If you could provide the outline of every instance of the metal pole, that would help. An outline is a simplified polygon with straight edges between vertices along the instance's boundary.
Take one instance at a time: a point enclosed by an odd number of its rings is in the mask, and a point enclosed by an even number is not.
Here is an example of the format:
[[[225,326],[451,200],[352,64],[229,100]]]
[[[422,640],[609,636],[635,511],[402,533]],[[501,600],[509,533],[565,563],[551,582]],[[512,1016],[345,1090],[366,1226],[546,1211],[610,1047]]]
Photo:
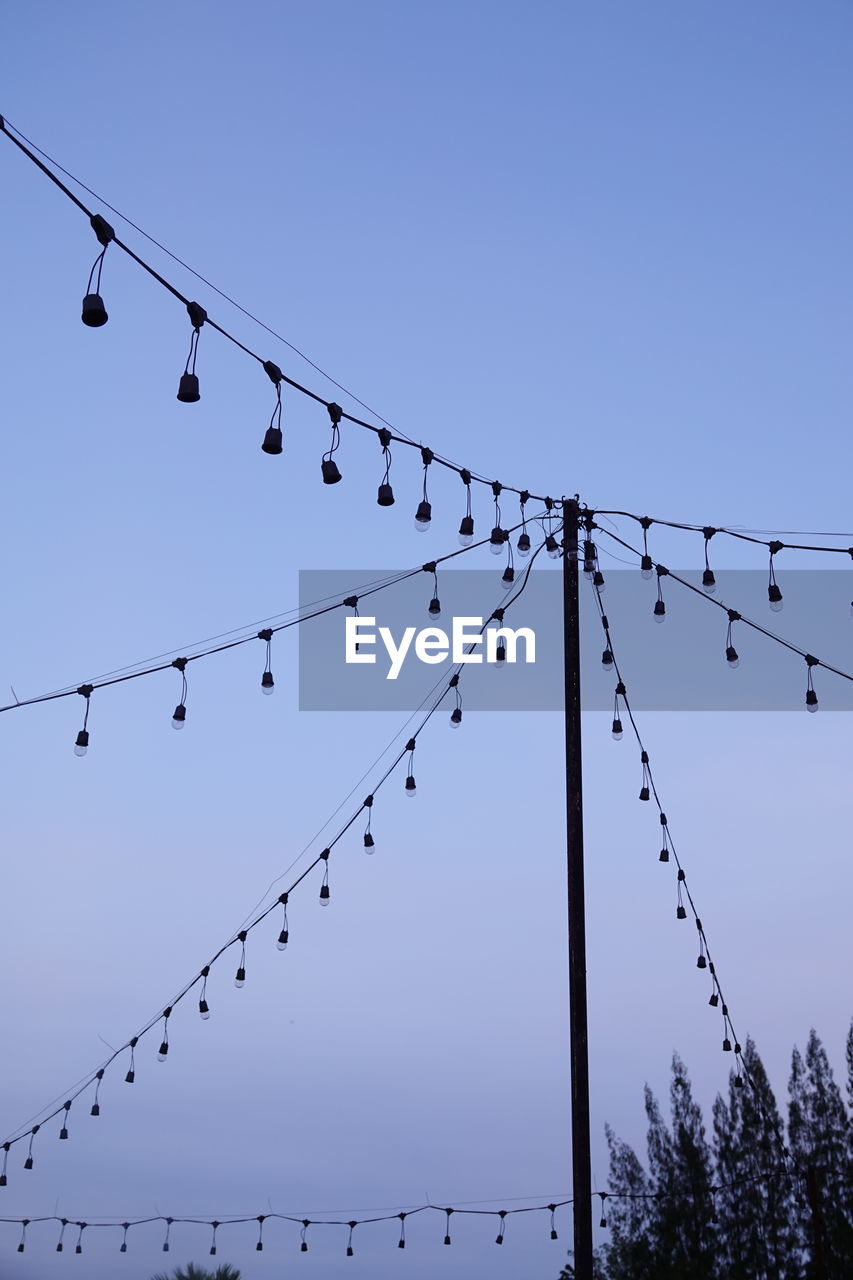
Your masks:
[[[563,500],[563,598],[568,894],[569,974],[574,1252],[574,1280],[592,1280],[593,1269],[591,1169],[584,879],[581,752],[581,714],[578,545],[579,507],[576,500]]]

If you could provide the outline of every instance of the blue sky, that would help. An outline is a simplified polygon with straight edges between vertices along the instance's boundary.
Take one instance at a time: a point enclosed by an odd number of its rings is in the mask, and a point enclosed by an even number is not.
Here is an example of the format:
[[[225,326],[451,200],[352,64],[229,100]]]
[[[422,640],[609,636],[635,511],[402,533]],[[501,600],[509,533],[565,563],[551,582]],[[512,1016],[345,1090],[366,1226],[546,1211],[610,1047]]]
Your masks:
[[[487,4],[162,5],[142,9],[33,3],[7,22],[1,110],[13,124],[414,439],[502,481],[659,517],[772,529],[848,531],[851,338],[849,9],[839,4]],[[142,1055],[137,1088],[105,1083],[101,1120],[78,1117],[67,1145],[46,1134],[32,1175],[13,1170],[2,1213],[78,1217],[351,1210],[435,1202],[538,1203],[570,1193],[561,722],[556,715],[479,714],[451,736],[441,714],[419,743],[417,813],[392,782],[376,808],[377,856],[365,860],[354,837],[332,860],[333,906],[317,910],[314,880],[294,902],[287,954],[259,929],[242,992],[222,973],[210,1023],[176,1013],[169,1062]],[[5,287],[2,678],[25,698],[293,608],[300,568],[404,568],[454,548],[463,492],[456,476],[435,477],[433,529],[423,538],[411,527],[421,479],[416,457],[394,452],[395,508],[376,507],[380,451],[361,431],[343,432],[340,486],[319,483],[327,419],[298,395],[285,394],[285,455],[270,459],[258,449],[274,401],[265,374],[208,330],[200,338],[201,403],[175,402],[190,331],[183,309],[111,249],[102,288],[111,321],[97,332],[79,324],[79,303],[97,246],[85,220],[5,142],[0,209]],[[294,635],[275,641],[276,696],[260,697],[261,645],[194,665],[184,733],[168,728],[180,681],[173,671],[93,697],[89,756],[74,758],[76,699],[4,715],[6,868],[1,949],[5,983],[4,1133],[62,1092],[168,1001],[316,834],[401,727],[396,715],[299,713]],[[816,1025],[839,1068],[849,1006],[846,717],[683,713],[642,718],[657,780],[741,1035],[752,1032],[782,1098],[791,1046]],[[727,1063],[688,935],[674,921],[674,880],[657,864],[658,824],[636,801],[638,756],[598,712],[585,717],[591,1074],[596,1186],[608,1184],[603,1122],[640,1144],[642,1083],[664,1092],[673,1047],[685,1058],[704,1104],[726,1085]],[[349,1266],[370,1277],[490,1274],[557,1274],[564,1257],[568,1220],[555,1246],[542,1223],[513,1222],[503,1251],[474,1220],[445,1251],[435,1223],[403,1253],[366,1233]],[[241,339],[323,394],[355,403],[116,220],[121,235]],[[142,1236],[121,1264],[138,1280],[168,1261],[202,1258],[206,1237],[188,1231],[168,1260]],[[238,1234],[219,1253],[261,1278],[297,1249],[293,1231],[262,1256]],[[19,1259],[10,1232],[2,1274],[50,1276],[66,1265],[46,1236]],[[701,537],[655,534],[655,554],[675,567],[701,568]],[[630,689],[632,639],[651,619],[611,618]],[[762,552],[716,541],[719,567],[763,568]],[[86,1243],[92,1277],[114,1275],[112,1243]],[[316,1276],[338,1274],[338,1240],[303,1260]]]

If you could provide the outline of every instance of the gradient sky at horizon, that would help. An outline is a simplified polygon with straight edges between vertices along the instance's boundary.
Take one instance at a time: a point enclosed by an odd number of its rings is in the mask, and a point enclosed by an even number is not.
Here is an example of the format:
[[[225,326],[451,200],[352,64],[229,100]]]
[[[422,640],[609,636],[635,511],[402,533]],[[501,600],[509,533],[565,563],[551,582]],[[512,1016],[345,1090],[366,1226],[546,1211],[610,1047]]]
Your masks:
[[[850,58],[853,14],[842,4],[532,3],[203,4],[71,7],[36,0],[6,20],[0,109],[12,124],[414,439],[501,481],[675,520],[851,534],[849,443],[853,306]],[[393,780],[375,804],[376,856],[364,859],[356,833],[331,860],[332,906],[318,910],[315,877],[292,899],[290,949],[277,953],[274,927],[251,935],[246,987],[233,990],[230,957],[212,985],[211,1022],[176,1011],[166,1064],[148,1037],[134,1088],[105,1080],[100,1120],[76,1113],[69,1143],[41,1134],[32,1174],[14,1157],[0,1215],[131,1216],[371,1210],[434,1201],[542,1202],[570,1194],[562,731],[557,714],[474,713],[451,735],[442,712],[419,740],[416,812]],[[258,450],[274,400],[265,374],[208,330],[200,338],[201,403],[175,402],[190,330],[184,310],[116,251],[107,253],[102,289],[111,320],[97,332],[80,325],[79,304],[97,246],[85,219],[0,137],[0,237],[5,285],[2,545],[5,607],[0,678],[23,699],[296,607],[299,569],[406,568],[455,548],[463,494],[455,475],[434,476],[432,531],[413,532],[422,469],[402,448],[394,453],[395,508],[379,510],[380,450],[363,432],[343,432],[340,486],[319,483],[326,414],[286,392],[284,456]],[[171,671],[93,697],[87,759],[72,755],[81,712],[76,698],[3,715],[6,873],[3,877],[3,1134],[23,1123],[167,1003],[308,843],[320,850],[324,824],[401,727],[398,715],[298,712],[295,635],[274,642],[275,697],[260,697],[261,644],[192,666],[185,732],[168,728],[181,683]],[[640,725],[740,1035],[753,1034],[783,1104],[791,1049],[816,1026],[840,1076],[850,1008],[847,716],[645,713]],[[707,1112],[729,1069],[691,936],[674,920],[675,872],[659,867],[657,816],[636,803],[640,763],[630,742],[612,743],[605,712],[584,717],[594,1181],[608,1185],[603,1123],[643,1148],[642,1084],[666,1096],[671,1051],[680,1051]],[[500,1251],[491,1224],[464,1223],[447,1251],[436,1219],[398,1253],[391,1227],[363,1230],[350,1270],[377,1279],[559,1273],[568,1240],[567,1216],[553,1245],[544,1220],[513,1220]],[[114,218],[128,243],[244,341],[322,394],[355,402]],[[252,1231],[221,1237],[219,1255],[261,1279],[295,1257],[299,1232],[289,1228],[256,1256]],[[132,1280],[206,1252],[207,1234],[184,1229],[166,1259],[157,1232],[138,1239],[120,1265]],[[0,1276],[58,1277],[52,1228],[19,1255],[9,1226],[0,1230]],[[611,618],[629,688],[653,622],[648,615]],[[701,569],[702,537],[655,530],[655,554],[675,568]],[[317,1240],[299,1265],[318,1277],[337,1275],[346,1239]],[[115,1276],[117,1243],[89,1235],[85,1266],[94,1280]],[[719,567],[763,569],[762,552],[715,540]],[[734,603],[772,625],[764,599]],[[843,616],[837,654],[851,653],[852,623]],[[789,554],[778,569],[831,567]],[[475,516],[488,525],[488,494],[476,492]]]

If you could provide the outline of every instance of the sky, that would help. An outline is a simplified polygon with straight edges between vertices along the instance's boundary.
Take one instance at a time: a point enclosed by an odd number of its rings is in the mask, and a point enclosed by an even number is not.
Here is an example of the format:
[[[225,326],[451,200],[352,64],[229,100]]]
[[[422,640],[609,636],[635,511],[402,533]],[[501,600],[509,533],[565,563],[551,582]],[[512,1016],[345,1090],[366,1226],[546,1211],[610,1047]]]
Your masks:
[[[853,16],[843,3],[481,3],[162,4],[78,7],[34,1],[6,21],[0,113],[50,155],[347,388],[347,394],[107,211],[120,236],[237,337],[304,384],[361,415],[356,396],[405,434],[489,478],[605,508],[744,529],[834,532],[848,546],[852,306],[849,58]],[[245,988],[233,988],[230,951],[211,979],[209,1023],[186,1002],[173,1015],[166,1063],[146,1037],[132,1088],[108,1072],[97,1121],[75,1110],[67,1144],[47,1125],[28,1174],[15,1147],[0,1214],[78,1219],[288,1213],[349,1217],[424,1203],[520,1207],[571,1195],[562,721],[558,713],[471,712],[453,735],[442,710],[419,737],[414,803],[395,774],[376,799],[376,856],[364,857],[358,823],[330,859],[331,906],[319,911],[317,871],[292,895],[289,950],[276,951],[277,915],[249,936]],[[116,250],[108,251],[101,284],[110,322],[96,331],[80,324],[80,302],[97,246],[86,220],[3,138],[0,231],[6,299],[2,352],[3,683],[24,699],[272,618],[297,607],[299,570],[353,568],[352,586],[454,550],[464,491],[452,473],[433,477],[431,532],[413,531],[422,473],[416,454],[394,450],[395,507],[377,507],[381,452],[367,432],[343,431],[340,486],[319,482],[330,426],[321,408],[286,390],[282,457],[259,451],[274,399],[264,372],[209,329],[200,334],[198,405],[175,401],[191,330],[184,309]],[[15,1133],[168,1003],[307,849],[315,856],[409,734],[405,713],[299,711],[297,628],[273,641],[274,697],[260,696],[260,643],[191,665],[185,731],[168,727],[181,682],[172,670],[93,695],[87,758],[72,754],[82,708],[76,697],[4,714],[3,1131]],[[752,1034],[783,1102],[792,1047],[817,1027],[839,1072],[850,1015],[848,725],[845,713],[648,712],[641,719],[657,782],[741,1038]],[[608,713],[590,712],[583,721],[594,1186],[608,1186],[604,1122],[642,1148],[644,1082],[665,1096],[672,1051],[682,1054],[704,1107],[727,1088],[728,1062],[689,934],[675,921],[675,875],[658,864],[658,819],[636,800],[640,763],[633,743],[611,741]],[[559,1272],[571,1234],[565,1210],[553,1244],[544,1215],[513,1219],[499,1250],[491,1221],[464,1220],[444,1250],[442,1221],[414,1222],[405,1253],[387,1223],[359,1233],[351,1274],[387,1278]],[[134,1236],[120,1267],[133,1280],[207,1252],[206,1231],[184,1226],[164,1257],[159,1230]],[[261,1280],[298,1252],[298,1230],[282,1225],[258,1255],[250,1227],[223,1235],[218,1256]],[[23,1256],[10,1226],[0,1228],[0,1277],[64,1275],[53,1229],[33,1234]],[[626,682],[641,689],[652,616],[629,610],[611,621]],[[702,535],[652,530],[655,556],[694,575],[702,566]],[[331,1232],[298,1264],[317,1277],[337,1275],[346,1239]],[[84,1247],[92,1280],[116,1275],[116,1236],[91,1232]],[[719,568],[765,569],[765,551],[718,538],[712,546]],[[846,559],[785,555],[784,568],[843,568]],[[760,597],[735,603],[780,628]],[[850,652],[849,616],[839,618],[838,662]],[[489,527],[488,493],[475,492],[477,527]],[[486,550],[465,557],[466,567],[495,568]]]

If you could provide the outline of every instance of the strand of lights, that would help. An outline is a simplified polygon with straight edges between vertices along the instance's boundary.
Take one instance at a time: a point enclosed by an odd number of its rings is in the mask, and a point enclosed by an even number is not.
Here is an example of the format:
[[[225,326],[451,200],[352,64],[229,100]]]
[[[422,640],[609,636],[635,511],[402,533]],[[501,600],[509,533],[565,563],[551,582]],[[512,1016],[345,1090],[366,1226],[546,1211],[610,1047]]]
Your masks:
[[[128,1234],[135,1229],[160,1223],[165,1229],[160,1250],[170,1253],[174,1238],[172,1229],[176,1226],[200,1226],[210,1231],[209,1255],[216,1256],[218,1249],[218,1232],[223,1228],[256,1224],[258,1232],[253,1251],[262,1253],[269,1245],[269,1237],[264,1234],[271,1222],[293,1223],[298,1229],[298,1252],[309,1252],[308,1229],[340,1228],[346,1256],[354,1256],[353,1234],[357,1228],[385,1223],[399,1224],[398,1248],[406,1248],[405,1224],[408,1220],[423,1214],[437,1215],[443,1218],[441,1240],[446,1247],[452,1245],[451,1219],[455,1217],[477,1217],[495,1220],[498,1228],[494,1243],[503,1245],[508,1218],[531,1214],[543,1215],[548,1236],[553,1242],[559,1239],[556,1223],[556,1211],[570,1207],[574,1200],[554,1198],[547,1203],[511,1208],[494,1209],[470,1206],[479,1202],[464,1202],[453,1206],[428,1203],[407,1208],[371,1213],[367,1216],[329,1216],[310,1217],[271,1210],[260,1214],[213,1217],[157,1215],[122,1220],[91,1215],[84,1220],[76,1220],[54,1214],[20,1218],[0,1217],[0,1223],[22,1228],[17,1251],[25,1253],[28,1227],[44,1224],[56,1224],[61,1228],[55,1251],[62,1252],[65,1230],[70,1227],[78,1230],[75,1252],[82,1253],[82,1231],[104,1229],[121,1234],[117,1252],[129,1252]],[[708,1187],[710,1203],[709,1220],[715,1221],[715,1197],[723,1191],[790,1176],[777,1167]],[[608,1190],[594,1192],[601,1205],[600,1227],[607,1228],[606,1201],[660,1201],[673,1198],[681,1192],[647,1192],[621,1193]]]
[[[23,1168],[33,1169],[32,1149],[34,1140],[47,1122],[58,1116],[63,1116],[60,1138],[67,1138],[67,1116],[74,1101],[94,1084],[96,1098],[106,1071],[122,1054],[130,1053],[125,1082],[132,1085],[136,1079],[136,1050],[141,1040],[162,1022],[163,1028],[159,1060],[165,1062],[168,1052],[168,1036],[165,1030],[176,1006],[200,984],[199,1014],[204,1021],[211,1015],[207,994],[207,983],[214,965],[233,946],[240,944],[240,958],[234,981],[240,989],[246,982],[246,942],[249,934],[282,905],[286,908],[291,894],[318,866],[323,865],[323,877],[320,889],[320,901],[324,906],[330,898],[328,868],[330,853],[366,809],[371,817],[375,795],[388,780],[403,760],[407,758],[405,794],[413,796],[416,791],[413,769],[413,760],[418,737],[452,690],[458,700],[458,680],[464,669],[464,661],[454,666],[450,678],[432,702],[404,747],[398,751],[373,787],[369,796],[358,806],[325,847],[273,903],[253,915],[246,924],[215,952],[211,958],[161,1010],[93,1072],[88,1075],[71,1091],[68,1099],[59,1106],[48,1106],[38,1113],[39,1121],[28,1128],[24,1126],[15,1131],[1,1144],[4,1155],[4,1171],[1,1186],[6,1184],[6,1163],[11,1147],[28,1140],[28,1154]],[[532,555],[522,582],[510,600],[484,620],[478,633],[481,637],[492,620],[502,621],[505,613],[524,591],[537,556],[544,547],[544,541]],[[276,943],[282,950],[289,940],[286,912],[285,923]],[[100,1116],[100,1105],[96,1111],[93,1107],[89,1115]],[[468,646],[468,653],[474,648],[475,641]]]
[[[805,705],[808,711],[816,712],[819,705],[813,682],[813,668],[819,667],[849,682],[853,682],[853,674],[822,660],[747,617],[662,565],[652,562],[658,577],[658,590],[660,599],[660,580],[664,575],[724,612],[728,621],[725,646],[725,657],[730,667],[737,668],[740,662],[739,655],[732,642],[732,623],[739,622],[802,658],[807,665],[807,679]],[[610,539],[639,558],[643,562],[646,558],[638,549],[606,529],[596,526],[602,535]],[[654,611],[657,617],[657,603]]]
[[[648,753],[635,719],[615,653],[610,622],[605,611],[600,586],[593,589],[606,641],[607,668],[613,670],[618,680],[613,728],[613,738],[622,738],[622,726],[619,698],[640,751],[643,782],[639,798],[644,801],[653,799],[658,811],[662,837],[659,861],[664,864],[676,863],[676,919],[688,919],[687,902],[697,930],[699,949],[696,968],[707,971],[711,978],[711,992],[708,1003],[714,1009],[719,1008],[723,1021],[722,1051],[733,1052],[736,1064],[734,1084],[741,1089],[746,1081],[760,1107],[760,1097],[743,1056],[715,964],[712,959],[705,928],[688,885],[685,871],[674,842],[667,817],[658,793]],[[783,1163],[790,1157],[781,1133],[772,1117],[765,1117],[773,1124]]]
[[[131,670],[123,669],[116,674],[104,676],[77,687],[72,686],[0,706],[0,713],[52,701],[79,694],[87,700],[84,722],[75,742],[75,754],[84,756],[89,746],[88,720],[90,696],[95,689],[105,688],[158,673],[173,667],[178,669],[183,678],[181,700],[173,714],[172,723],[175,728],[183,727],[186,719],[186,667],[189,663],[242,646],[260,639],[267,644],[267,660],[261,686],[263,692],[272,693],[275,685],[270,668],[270,641],[274,635],[344,607],[357,607],[358,600],[388,589],[424,572],[432,574],[437,587],[437,566],[465,553],[489,544],[486,538],[475,544],[456,550],[416,568],[400,572],[374,585],[359,589],[359,593],[299,613],[283,623],[222,643],[203,648],[196,653],[166,661],[155,661],[149,665]]]
[[[186,297],[138,254],[113,233],[109,239],[139,266],[187,308],[193,327],[193,335],[188,362],[180,381],[178,400],[190,403],[200,400],[200,389],[195,370],[195,358],[198,342],[198,332],[204,323],[257,362],[272,377],[270,370],[278,368],[252,350],[208,315],[204,308]],[[0,115],[0,131],[82,212],[87,216],[97,235],[104,222],[103,218],[86,206],[34,152],[17,137],[6,120]],[[392,441],[422,451],[423,446],[386,426],[380,428],[342,410],[339,418],[377,435],[387,457],[388,447]],[[472,482],[492,487],[494,482],[430,450],[432,461],[461,476],[469,488]],[[284,383],[325,407],[331,413],[332,402],[278,370],[277,384]],[[391,506],[394,494],[386,491],[378,505]],[[267,440],[276,441],[268,432],[262,446],[265,452],[279,452],[276,448],[266,448]],[[517,494],[528,491],[511,486],[502,486]],[[386,478],[379,490],[390,486]]]
[[[706,570],[710,577],[707,584],[709,591],[714,587],[713,577],[707,557],[709,539],[718,533],[738,540],[766,547],[773,556],[783,549],[846,555],[853,559],[853,546],[846,547],[782,542],[776,539],[769,540],[722,525],[717,526],[685,523],[639,515],[627,511],[598,508],[587,513],[592,516],[615,516],[633,520],[642,528],[644,536],[644,553],[648,558],[647,533],[653,525],[690,532],[700,532],[705,540]],[[849,533],[823,535],[841,538],[851,537]],[[644,572],[650,575],[652,566],[643,564]]]

